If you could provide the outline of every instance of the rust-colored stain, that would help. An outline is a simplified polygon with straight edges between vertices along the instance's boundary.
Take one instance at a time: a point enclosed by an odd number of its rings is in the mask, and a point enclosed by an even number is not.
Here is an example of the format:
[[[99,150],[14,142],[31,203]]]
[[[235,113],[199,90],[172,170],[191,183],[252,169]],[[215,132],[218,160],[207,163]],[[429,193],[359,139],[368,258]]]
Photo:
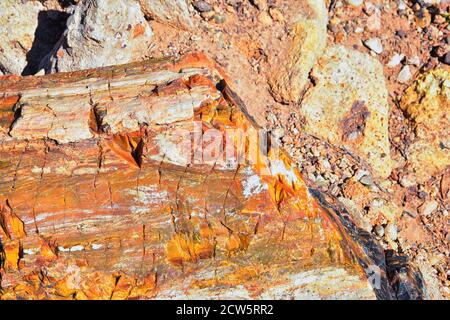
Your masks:
[[[133,38],[136,38],[144,34],[145,30],[145,27],[140,23],[136,25],[133,30]]]

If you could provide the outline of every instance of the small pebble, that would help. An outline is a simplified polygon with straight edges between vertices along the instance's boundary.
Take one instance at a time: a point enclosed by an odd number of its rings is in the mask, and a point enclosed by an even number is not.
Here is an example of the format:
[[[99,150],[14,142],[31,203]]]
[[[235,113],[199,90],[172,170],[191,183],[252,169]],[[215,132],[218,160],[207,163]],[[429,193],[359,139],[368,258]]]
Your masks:
[[[399,83],[405,84],[409,82],[411,80],[412,76],[409,66],[407,66],[407,65],[403,67],[398,75],[397,79]]]
[[[366,26],[369,31],[376,31],[380,29],[381,27],[381,12],[380,10],[376,8],[374,14],[371,15],[367,20]]]
[[[448,65],[450,65],[450,52],[448,52],[443,56],[442,61],[442,62]]]
[[[415,66],[420,66],[420,59],[417,55],[409,58],[408,59],[408,63]]]
[[[212,10],[212,6],[208,3],[206,1],[200,0],[198,1],[194,1],[193,4],[194,8],[199,12],[208,12]]]
[[[385,232],[386,236],[388,239],[393,241],[397,240],[398,236],[398,232],[397,227],[393,224],[389,223],[385,228]]]
[[[411,187],[417,184],[413,176],[411,175],[404,175],[400,178],[399,182],[402,187],[407,188]]]
[[[385,204],[385,200],[384,199],[376,198],[371,201],[371,205],[375,207],[381,207]]]
[[[364,185],[369,186],[373,184],[373,181],[371,177],[367,175],[365,175],[358,181]]]
[[[394,68],[399,65],[404,58],[405,56],[403,54],[395,53],[390,60],[387,65],[388,68]]]
[[[375,226],[374,230],[376,235],[380,237],[383,237],[385,232],[384,233],[384,229],[383,226],[379,225],[378,225],[376,226]]]
[[[357,7],[362,5],[364,1],[362,0],[347,0],[347,2],[349,5]]]
[[[400,0],[398,3],[398,10],[400,11],[404,11],[407,7],[404,1]]]
[[[425,202],[422,206],[419,207],[419,213],[424,216],[428,216],[438,209],[438,202],[434,200],[433,200]]]
[[[258,20],[261,24],[265,26],[268,26],[272,25],[273,21],[271,17],[268,12],[264,11],[262,11],[258,16]]]
[[[381,54],[383,52],[383,48],[381,40],[379,38],[375,37],[376,38],[371,38],[365,41],[364,40],[364,45],[377,54]]]
[[[402,38],[406,37],[406,33],[405,31],[400,29],[401,30],[398,30],[396,31],[396,35],[401,38]]]
[[[218,24],[220,24],[225,22],[225,17],[223,15],[219,14],[215,14],[213,18],[214,18],[214,22]]]

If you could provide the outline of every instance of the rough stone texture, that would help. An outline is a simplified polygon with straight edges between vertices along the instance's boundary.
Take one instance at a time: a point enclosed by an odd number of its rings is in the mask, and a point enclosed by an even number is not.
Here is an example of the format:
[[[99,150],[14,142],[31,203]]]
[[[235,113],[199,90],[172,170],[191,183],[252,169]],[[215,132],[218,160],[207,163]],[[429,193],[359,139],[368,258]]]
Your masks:
[[[145,15],[155,20],[166,23],[173,26],[185,29],[189,29],[193,27],[193,24],[188,7],[188,4],[186,0],[173,0],[169,1],[165,0],[138,0]]]
[[[413,128],[416,135],[415,139],[408,149],[407,158],[413,169],[419,182],[427,180],[432,176],[440,172],[450,165],[450,72],[440,69],[422,75],[406,92],[401,101],[401,108],[405,111],[408,118],[412,120]]]
[[[4,73],[21,74],[27,64],[27,52],[31,49],[33,44],[35,31],[38,25],[38,16],[40,11],[44,10],[44,6],[39,1],[28,1],[24,3],[16,0],[1,0],[0,5],[0,70]]]
[[[286,52],[280,55],[278,62],[273,67],[273,76],[269,81],[272,93],[274,97],[277,101],[286,103],[291,102],[295,103],[299,101],[306,85],[309,81],[308,77],[311,70],[317,60],[322,54],[326,46],[327,36],[328,11],[324,0],[303,0],[296,3],[297,8],[293,7],[289,9],[294,13],[289,22],[290,32],[289,44]]]
[[[42,66],[47,73],[78,70],[130,62],[138,60],[144,56],[149,46],[152,35],[151,28],[145,19],[138,2],[121,0],[83,0],[75,7],[73,14],[67,19],[67,28],[63,36],[51,54],[42,61]]]
[[[305,129],[313,135],[323,138],[336,145],[344,147],[367,162],[375,176],[385,178],[389,176],[392,168],[388,130],[389,107],[387,102],[388,94],[381,64],[375,59],[366,54],[340,46],[334,46],[327,49],[312,72],[315,84],[305,95],[301,107],[301,114],[305,120]]]
[[[307,187],[289,157],[274,144],[267,151],[248,138],[241,144],[227,138],[231,129],[239,129],[249,134],[256,128],[241,101],[227,86],[227,80],[213,64],[200,55],[189,55],[180,60],[149,61],[121,66],[38,77],[3,76],[0,82],[0,127],[7,132],[13,121],[28,131],[13,131],[0,137],[0,233],[1,299],[37,298],[41,299],[214,298],[308,298],[351,299],[395,298],[395,291],[387,282],[384,255],[368,233],[357,229],[346,212],[332,200]],[[218,132],[234,155],[241,154],[246,162],[224,161],[219,151],[209,163],[205,157],[208,151],[207,128]],[[76,106],[76,112],[82,115],[76,125],[83,129],[78,132],[66,131],[50,140],[42,132],[49,132],[65,118],[70,122],[74,120],[64,107],[71,102]],[[178,159],[184,150],[175,133],[180,131],[202,138],[188,148],[187,158],[196,157],[200,150],[200,161],[187,165]],[[42,106],[46,98],[55,120],[53,124],[43,117],[42,128],[37,127],[39,116],[31,111]],[[412,298],[424,297],[421,286],[408,280],[402,277],[402,288],[412,289]],[[373,265],[380,268],[380,287],[371,288],[367,276],[373,276]],[[52,99],[64,100],[62,110],[56,109]],[[142,107],[127,107],[136,102]],[[28,108],[31,116],[23,119]],[[185,94],[191,95],[191,100],[185,101]],[[87,125],[90,136],[85,135]]]

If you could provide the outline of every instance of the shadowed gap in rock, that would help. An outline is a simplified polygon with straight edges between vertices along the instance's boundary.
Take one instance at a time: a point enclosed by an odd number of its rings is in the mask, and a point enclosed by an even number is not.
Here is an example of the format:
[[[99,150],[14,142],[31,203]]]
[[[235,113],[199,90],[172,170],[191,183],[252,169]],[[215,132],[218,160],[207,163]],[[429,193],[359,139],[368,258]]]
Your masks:
[[[62,35],[65,29],[67,19],[70,15],[65,12],[55,10],[39,11],[38,18],[38,25],[35,32],[34,41],[31,49],[27,54],[27,64],[21,74],[22,76],[33,75],[39,71],[39,65],[42,60],[54,47]]]

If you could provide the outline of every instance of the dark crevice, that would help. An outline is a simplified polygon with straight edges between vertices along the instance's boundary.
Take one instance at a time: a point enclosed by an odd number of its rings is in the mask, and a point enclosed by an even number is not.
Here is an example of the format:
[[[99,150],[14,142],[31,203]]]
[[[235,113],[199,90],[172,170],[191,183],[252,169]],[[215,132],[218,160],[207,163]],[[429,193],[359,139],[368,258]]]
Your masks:
[[[22,76],[33,75],[39,71],[40,63],[52,50],[61,37],[65,29],[67,19],[70,15],[65,12],[54,10],[39,11],[38,18],[38,25],[35,31],[34,37],[34,41],[30,50],[27,54],[27,64],[21,74]]]

